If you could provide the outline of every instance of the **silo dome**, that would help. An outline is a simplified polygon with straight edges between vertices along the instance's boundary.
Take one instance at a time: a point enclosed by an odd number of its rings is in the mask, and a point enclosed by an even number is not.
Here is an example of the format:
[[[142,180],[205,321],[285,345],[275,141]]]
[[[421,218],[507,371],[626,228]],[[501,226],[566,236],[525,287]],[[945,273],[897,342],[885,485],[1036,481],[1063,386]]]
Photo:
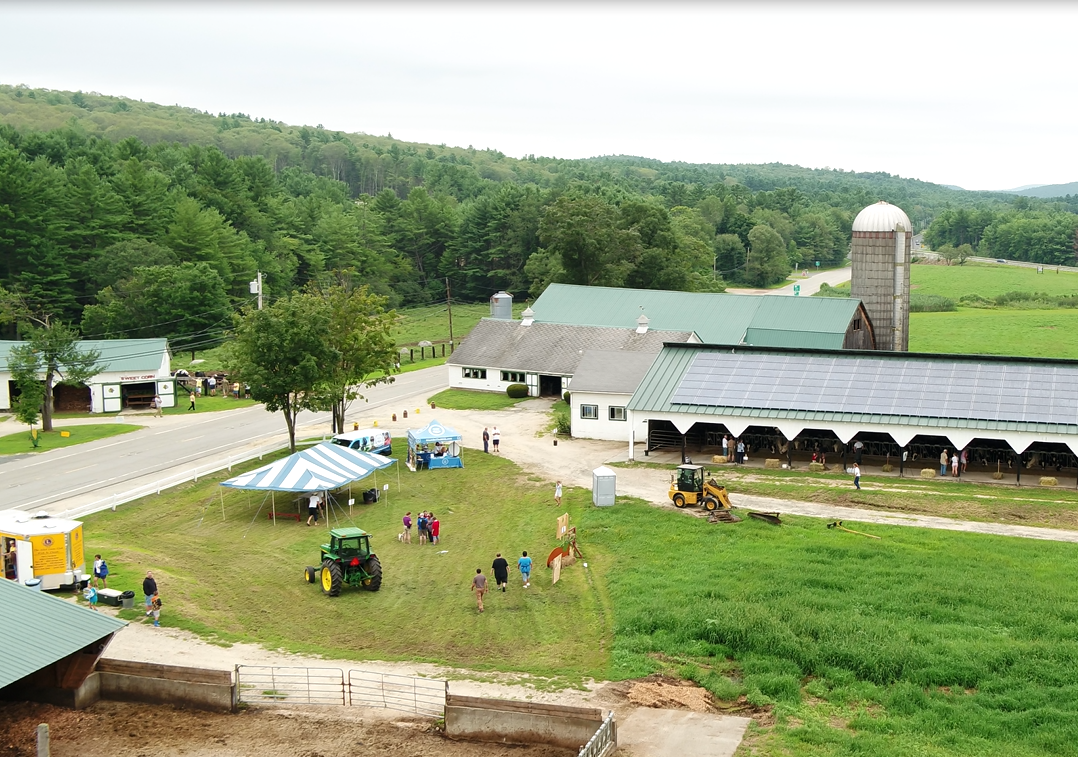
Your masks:
[[[908,217],[902,209],[886,202],[881,201],[863,209],[857,216],[853,222],[852,231],[857,232],[894,232],[898,224],[902,225],[904,231],[908,232],[912,231],[912,226]]]

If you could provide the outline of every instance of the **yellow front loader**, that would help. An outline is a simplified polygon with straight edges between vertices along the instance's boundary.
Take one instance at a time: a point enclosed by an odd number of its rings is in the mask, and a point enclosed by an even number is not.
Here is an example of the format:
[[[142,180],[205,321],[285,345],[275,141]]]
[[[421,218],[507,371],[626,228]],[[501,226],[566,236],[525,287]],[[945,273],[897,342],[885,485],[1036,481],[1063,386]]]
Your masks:
[[[684,464],[678,467],[676,477],[672,478],[669,495],[675,506],[681,508],[687,505],[702,505],[706,510],[713,511],[718,509],[731,510],[731,504],[725,487],[721,485],[713,478],[705,481],[703,465]]]

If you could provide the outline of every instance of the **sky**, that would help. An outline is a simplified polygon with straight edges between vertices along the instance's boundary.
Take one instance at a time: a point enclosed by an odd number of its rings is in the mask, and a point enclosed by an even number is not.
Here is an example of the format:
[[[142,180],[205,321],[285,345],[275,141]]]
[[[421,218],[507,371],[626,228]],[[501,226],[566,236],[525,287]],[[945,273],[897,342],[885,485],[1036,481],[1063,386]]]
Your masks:
[[[783,163],[895,174],[970,189],[993,189],[1078,181],[1078,154],[1073,141],[1078,104],[1073,62],[1073,33],[1078,27],[1078,7],[1064,4],[907,3],[481,3],[37,3],[0,3],[0,83],[106,94],[276,120],[427,143],[497,149],[515,158],[530,154],[568,158],[623,154],[697,163]]]

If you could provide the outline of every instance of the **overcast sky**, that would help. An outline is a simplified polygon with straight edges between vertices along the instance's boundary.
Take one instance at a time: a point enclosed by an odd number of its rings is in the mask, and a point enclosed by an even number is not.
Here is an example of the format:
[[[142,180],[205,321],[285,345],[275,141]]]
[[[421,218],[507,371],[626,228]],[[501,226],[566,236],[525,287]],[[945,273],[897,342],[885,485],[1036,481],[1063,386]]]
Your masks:
[[[1053,5],[931,4],[610,4],[598,4],[175,4],[0,4],[0,82],[56,89],[93,91],[216,112],[242,112],[258,117],[430,143],[495,148],[517,158],[529,153],[566,158],[627,153],[670,161],[741,163],[773,162],[890,173],[978,190],[1078,181],[1078,153],[1074,143],[1078,98],[1073,39],[1078,25],[1078,8]]]

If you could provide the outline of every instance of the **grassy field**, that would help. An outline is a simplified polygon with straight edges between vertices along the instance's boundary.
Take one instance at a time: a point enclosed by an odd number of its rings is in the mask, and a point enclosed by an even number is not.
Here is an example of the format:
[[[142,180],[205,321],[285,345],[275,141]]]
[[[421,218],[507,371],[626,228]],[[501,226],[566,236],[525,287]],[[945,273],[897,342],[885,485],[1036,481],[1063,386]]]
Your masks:
[[[427,403],[434,402],[438,408],[444,408],[458,410],[500,410],[512,407],[522,401],[531,398],[510,398],[504,393],[489,392],[450,388],[442,391],[428,398]]]
[[[438,305],[397,311],[399,319],[392,335],[398,345],[416,344],[421,341],[430,341],[434,343],[449,340],[448,313],[445,303]],[[490,307],[488,303],[477,304],[454,304],[452,311],[454,339],[458,341],[469,333],[482,318],[490,316]],[[527,306],[525,302],[515,302],[513,306],[514,318],[518,318]]]
[[[910,350],[918,352],[967,353],[1037,357],[1078,358],[1078,311],[1070,309],[1034,310],[991,310],[959,308],[958,312],[928,313],[911,313],[910,318]]]
[[[946,296],[956,301],[963,295],[974,294],[988,298],[1014,291],[1043,292],[1052,295],[1072,295],[1078,292],[1078,273],[1068,272],[1056,273],[1055,269],[1045,268],[1045,274],[1038,274],[1034,268],[968,262],[959,266],[927,265],[911,265],[911,289],[922,293]]]
[[[22,431],[0,437],[0,455],[19,454],[31,452],[40,452],[72,446],[139,430],[142,426],[116,423],[90,424],[67,427],[55,426],[53,431],[47,432],[38,431],[38,447],[33,447],[29,428],[25,427]],[[66,437],[60,435],[62,431],[67,431],[70,435]]]
[[[302,581],[302,567],[315,562],[324,530],[266,518],[259,494],[227,491],[222,515],[217,482],[208,480],[86,519],[86,549],[109,557],[115,587],[137,589],[145,569],[154,569],[165,599],[164,625],[188,628],[219,641],[257,641],[269,647],[339,657],[447,662],[481,671],[513,671],[538,675],[540,685],[572,685],[587,677],[623,679],[661,672],[697,680],[733,711],[766,713],[750,732],[748,748],[757,755],[1015,755],[1074,754],[1078,738],[1078,605],[1071,590],[1078,578],[1073,545],[874,525],[859,527],[884,537],[878,541],[826,529],[823,521],[788,516],[781,528],[749,519],[735,525],[718,524],[624,499],[614,508],[592,508],[588,491],[569,489],[564,502],[578,528],[589,569],[577,563],[551,588],[543,557],[555,544],[550,483],[522,474],[510,461],[466,450],[465,469],[402,475],[403,492],[393,485],[388,501],[356,508],[355,523],[371,531],[387,577],[380,593],[349,590],[332,600]],[[539,559],[531,590],[522,590],[516,577],[508,593],[492,593],[484,615],[476,615],[468,584],[476,566],[487,570],[496,550],[513,560],[524,548]],[[397,543],[401,513],[433,507],[443,522],[443,543],[437,547]],[[281,495],[277,507],[288,511],[290,496]]]

